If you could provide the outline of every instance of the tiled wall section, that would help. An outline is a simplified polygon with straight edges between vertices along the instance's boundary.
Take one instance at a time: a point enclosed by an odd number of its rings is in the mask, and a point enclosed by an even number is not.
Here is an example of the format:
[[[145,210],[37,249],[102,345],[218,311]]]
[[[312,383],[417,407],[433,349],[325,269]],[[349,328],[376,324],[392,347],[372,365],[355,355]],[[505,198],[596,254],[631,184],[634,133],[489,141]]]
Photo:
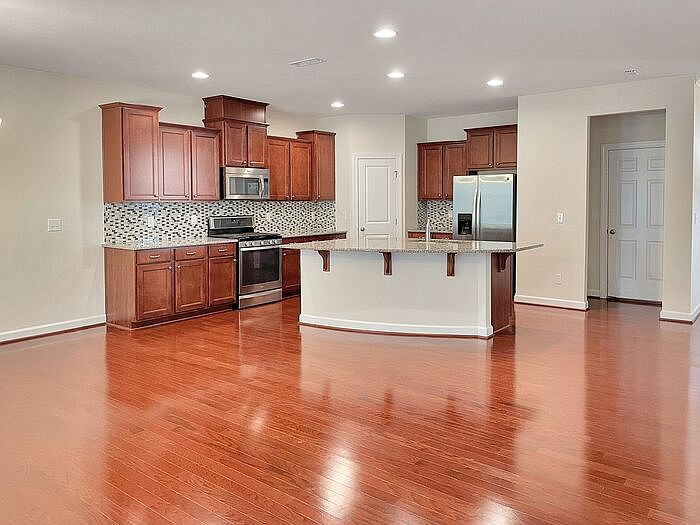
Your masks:
[[[311,202],[243,201],[218,201],[216,202],[196,202],[110,203],[104,205],[104,234],[106,242],[154,241],[205,237],[207,233],[207,221],[209,216],[243,215],[253,215],[256,230],[260,231],[286,233],[314,230],[331,230],[335,228],[335,203],[331,201]],[[154,227],[147,226],[149,216],[154,216]],[[192,216],[196,216],[196,224],[192,225],[190,221]]]
[[[436,230],[441,230],[452,231],[452,215],[453,209],[451,200],[424,200],[418,201],[417,216],[417,225],[419,229],[425,229],[426,221],[429,217],[431,224],[431,229]]]

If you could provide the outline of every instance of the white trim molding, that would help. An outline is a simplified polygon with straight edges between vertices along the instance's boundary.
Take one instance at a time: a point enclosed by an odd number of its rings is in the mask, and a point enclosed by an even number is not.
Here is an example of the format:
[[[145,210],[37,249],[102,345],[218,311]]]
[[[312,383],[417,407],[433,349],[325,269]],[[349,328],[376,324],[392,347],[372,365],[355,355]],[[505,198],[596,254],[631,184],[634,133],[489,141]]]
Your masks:
[[[600,298],[600,290],[598,289],[588,289],[587,292],[587,296],[589,297]]]
[[[107,321],[105,314],[98,315],[59,322],[42,325],[38,325],[4,332],[0,332],[0,342],[10,342],[10,341],[51,334],[68,330],[103,324]]]
[[[300,323],[306,325],[357,331],[399,334],[422,335],[443,335],[481,337],[486,338],[493,336],[493,329],[491,325],[485,326],[474,326],[464,325],[460,326],[448,325],[427,325],[369,322],[301,314],[298,319]]]
[[[694,308],[694,309],[691,313],[675,311],[666,310],[662,309],[658,318],[662,321],[674,321],[683,322],[687,323],[692,324],[697,320],[700,315],[700,304]]]
[[[589,308],[588,301],[577,301],[535,296],[516,294],[514,300],[517,303],[561,308],[585,311]]]
[[[658,141],[646,141],[622,143],[609,143],[601,145],[600,199],[600,203],[599,262],[599,291],[597,296],[604,300],[608,295],[608,233],[609,225],[608,221],[609,213],[609,156],[610,152],[614,151],[634,149],[657,148],[665,148],[665,141],[662,140]],[[664,171],[664,180],[666,180],[666,175]]]

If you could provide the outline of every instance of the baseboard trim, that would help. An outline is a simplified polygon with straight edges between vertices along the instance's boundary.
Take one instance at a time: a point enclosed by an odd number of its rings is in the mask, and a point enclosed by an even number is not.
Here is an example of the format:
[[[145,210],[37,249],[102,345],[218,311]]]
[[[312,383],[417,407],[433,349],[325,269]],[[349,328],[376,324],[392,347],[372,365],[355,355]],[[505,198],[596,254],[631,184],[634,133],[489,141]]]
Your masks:
[[[490,325],[486,327],[464,325],[460,326],[442,325],[420,325],[393,323],[383,323],[341,319],[301,314],[298,321],[304,325],[353,331],[399,335],[444,336],[489,338],[493,336],[493,329]]]
[[[575,301],[552,298],[516,294],[514,299],[515,303],[552,307],[566,309],[582,311],[588,310],[589,306],[587,301]]]
[[[598,289],[588,289],[587,292],[587,296],[589,297],[600,298],[600,290]]]
[[[0,332],[0,343],[8,343],[35,337],[49,335],[92,326],[104,324],[106,321],[106,315],[100,315],[75,319],[42,325],[38,325],[10,331]]]
[[[689,313],[662,309],[660,313],[659,319],[662,321],[677,322],[689,324],[693,324],[697,320],[700,315],[700,304],[694,308],[694,310]]]

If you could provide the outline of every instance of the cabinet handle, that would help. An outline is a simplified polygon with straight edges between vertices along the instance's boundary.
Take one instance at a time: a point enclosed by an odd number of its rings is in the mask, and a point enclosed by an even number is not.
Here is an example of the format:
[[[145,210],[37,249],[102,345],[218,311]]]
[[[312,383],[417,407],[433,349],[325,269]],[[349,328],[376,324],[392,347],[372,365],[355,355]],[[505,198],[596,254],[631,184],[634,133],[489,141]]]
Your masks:
[[[171,270],[172,270],[172,266],[168,266],[168,269]]]
[[[233,262],[237,262],[237,259],[235,258],[234,257]]]
[[[198,196],[198,194],[194,194],[194,198],[197,198]]]
[[[159,197],[158,196],[158,195],[154,193],[153,196],[155,198]]]
[[[219,253],[223,253],[229,251],[226,249],[218,249],[218,250]]]
[[[150,255],[149,258],[152,259],[157,259],[161,257],[161,255]]]
[[[186,252],[186,254],[187,256],[196,255],[196,252]]]
[[[180,270],[181,269],[181,265],[177,265],[177,269]]]

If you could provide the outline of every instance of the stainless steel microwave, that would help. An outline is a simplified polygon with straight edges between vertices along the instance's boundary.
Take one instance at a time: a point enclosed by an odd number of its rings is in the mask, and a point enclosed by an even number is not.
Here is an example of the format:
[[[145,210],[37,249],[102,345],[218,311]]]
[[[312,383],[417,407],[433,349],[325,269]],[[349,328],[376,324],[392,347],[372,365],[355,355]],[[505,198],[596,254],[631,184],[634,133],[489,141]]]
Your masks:
[[[269,199],[269,169],[234,167],[226,167],[222,169],[222,193],[223,199],[230,200],[265,200]]]

